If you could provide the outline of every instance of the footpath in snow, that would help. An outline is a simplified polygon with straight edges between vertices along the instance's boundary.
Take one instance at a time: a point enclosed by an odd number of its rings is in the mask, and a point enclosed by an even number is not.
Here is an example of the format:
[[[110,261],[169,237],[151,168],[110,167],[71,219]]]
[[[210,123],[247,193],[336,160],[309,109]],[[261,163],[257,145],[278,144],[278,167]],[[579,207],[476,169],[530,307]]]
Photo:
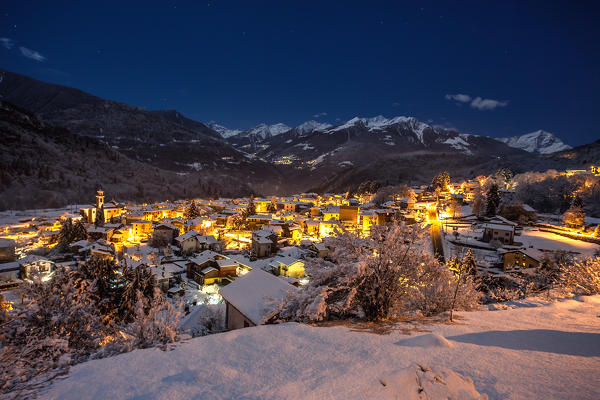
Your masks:
[[[499,399],[600,399],[600,295],[547,303],[537,300],[500,304],[495,310],[459,313],[461,318],[456,324],[437,324],[423,326],[430,332],[421,332],[408,336],[397,330],[385,335],[353,331],[346,327],[314,327],[293,323],[257,327],[192,339],[169,351],[154,349],[140,350],[114,357],[92,361],[73,367],[66,379],[57,381],[41,394],[41,398],[54,399],[405,399],[435,398],[472,399],[480,398]]]

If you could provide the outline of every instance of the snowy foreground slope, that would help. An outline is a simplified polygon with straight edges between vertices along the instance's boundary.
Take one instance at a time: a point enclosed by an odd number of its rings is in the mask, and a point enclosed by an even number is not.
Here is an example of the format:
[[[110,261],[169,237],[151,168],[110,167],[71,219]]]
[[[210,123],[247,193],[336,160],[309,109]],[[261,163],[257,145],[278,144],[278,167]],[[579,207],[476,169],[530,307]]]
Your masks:
[[[420,326],[431,332],[414,332],[410,337],[396,330],[386,335],[352,331],[346,327],[313,327],[292,323],[251,328],[189,340],[166,352],[157,349],[139,350],[115,357],[85,363],[73,368],[67,378],[54,384],[42,394],[41,398],[58,399],[258,399],[417,399],[419,386],[431,399],[442,398],[462,399],[479,398],[478,392],[494,399],[600,399],[600,295],[550,303],[534,300],[500,305],[497,310],[462,313],[460,321],[452,326],[443,324]],[[424,373],[418,365],[433,369]]]

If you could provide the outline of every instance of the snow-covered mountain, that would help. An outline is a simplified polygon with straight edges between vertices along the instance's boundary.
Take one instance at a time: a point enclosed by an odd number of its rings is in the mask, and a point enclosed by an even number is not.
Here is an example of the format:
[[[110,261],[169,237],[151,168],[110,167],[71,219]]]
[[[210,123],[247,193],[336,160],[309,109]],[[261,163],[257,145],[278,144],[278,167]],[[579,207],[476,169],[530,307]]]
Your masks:
[[[229,138],[230,137],[235,136],[242,132],[242,130],[230,129],[227,128],[221,125],[212,122],[208,124],[209,127],[217,132],[225,139]]]
[[[562,142],[562,140],[551,133],[542,130],[538,130],[524,135],[505,138],[500,138],[496,139],[512,147],[521,149],[532,153],[547,154],[553,153],[559,151],[570,149],[572,147]]]
[[[342,124],[328,130],[328,132],[334,132],[356,126],[361,124],[370,131],[382,131],[394,125],[400,125],[413,131],[416,135],[419,141],[423,144],[423,133],[426,128],[431,128],[430,126],[417,120],[416,118],[412,117],[401,116],[388,119],[381,115],[375,116],[377,117],[367,118],[355,117],[347,121]]]
[[[322,131],[332,127],[332,125],[328,123],[320,122],[312,120],[305,122],[295,128],[298,132],[302,134],[315,131]]]
[[[280,123],[269,125],[263,123],[247,131],[242,133],[241,135],[248,136],[254,136],[259,137],[263,139],[266,139],[280,134],[288,131],[292,128],[282,123]]]

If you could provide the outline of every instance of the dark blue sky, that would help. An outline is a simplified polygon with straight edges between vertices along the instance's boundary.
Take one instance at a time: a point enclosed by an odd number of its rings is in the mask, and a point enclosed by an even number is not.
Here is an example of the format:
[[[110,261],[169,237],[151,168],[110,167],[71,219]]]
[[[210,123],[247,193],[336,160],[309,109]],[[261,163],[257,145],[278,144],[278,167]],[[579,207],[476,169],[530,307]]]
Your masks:
[[[175,109],[192,118],[205,122],[213,120],[231,128],[247,128],[262,122],[295,125],[319,115],[319,120],[334,123],[357,116],[414,116],[423,121],[453,127],[465,132],[494,136],[518,135],[542,128],[556,134],[574,146],[599,138],[600,116],[600,7],[597,2],[453,1],[343,1],[239,1],[170,2],[128,1],[74,2],[21,0],[4,2],[0,9],[0,67],[36,78],[79,88],[104,98],[117,100],[150,109]],[[467,94],[453,99],[446,95]]]

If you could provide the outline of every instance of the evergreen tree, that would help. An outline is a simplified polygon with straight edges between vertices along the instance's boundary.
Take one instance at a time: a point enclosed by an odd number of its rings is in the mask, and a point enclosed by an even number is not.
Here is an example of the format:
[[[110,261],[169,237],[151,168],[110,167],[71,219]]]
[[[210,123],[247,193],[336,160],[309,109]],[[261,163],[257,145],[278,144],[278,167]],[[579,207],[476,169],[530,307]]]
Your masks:
[[[197,207],[195,201],[192,201],[188,208],[185,211],[184,215],[184,219],[188,220],[196,218],[200,216],[200,212]]]
[[[98,307],[101,311],[103,315],[113,315],[116,311],[119,304],[122,292],[122,288],[124,283],[123,274],[119,273],[118,268],[114,261],[109,260],[96,257],[92,257],[81,267],[81,272],[86,279],[95,282],[96,292],[98,303]]]
[[[466,253],[462,260],[463,265],[464,265],[465,272],[473,275],[477,274],[476,261],[472,249],[469,248]]]
[[[72,219],[68,218],[62,225],[61,229],[59,233],[59,238],[57,246],[58,249],[63,252],[67,251],[70,245],[73,241],[73,228]]]
[[[499,189],[497,184],[493,183],[490,186],[486,194],[486,216],[493,216],[497,213],[497,209],[500,203],[501,198]]]
[[[255,204],[253,200],[253,196],[250,197],[250,198],[244,214],[246,219],[250,216],[256,214],[256,208]]]
[[[151,305],[151,301],[154,296],[154,292],[157,287],[156,280],[154,275],[146,265],[139,265],[134,268],[124,267],[122,271],[125,283],[120,300],[119,313],[123,321],[128,322],[132,321],[136,315],[136,309],[139,301],[145,304],[144,313],[147,314]]]
[[[444,191],[448,190],[449,185],[450,187],[451,180],[450,176],[448,172],[444,171],[445,172],[440,173],[433,178],[431,186],[434,191],[439,188],[440,190]]]
[[[98,227],[104,226],[105,221],[104,212],[104,208],[103,206],[101,207],[96,209],[96,213],[95,226]]]
[[[78,220],[73,225],[71,243],[74,242],[81,240],[86,240],[87,238],[87,231],[82,221],[83,220]]]
[[[585,223],[585,212],[583,208],[583,203],[582,199],[577,195],[573,200],[570,207],[563,215],[563,222],[566,226],[577,229],[584,227]]]

